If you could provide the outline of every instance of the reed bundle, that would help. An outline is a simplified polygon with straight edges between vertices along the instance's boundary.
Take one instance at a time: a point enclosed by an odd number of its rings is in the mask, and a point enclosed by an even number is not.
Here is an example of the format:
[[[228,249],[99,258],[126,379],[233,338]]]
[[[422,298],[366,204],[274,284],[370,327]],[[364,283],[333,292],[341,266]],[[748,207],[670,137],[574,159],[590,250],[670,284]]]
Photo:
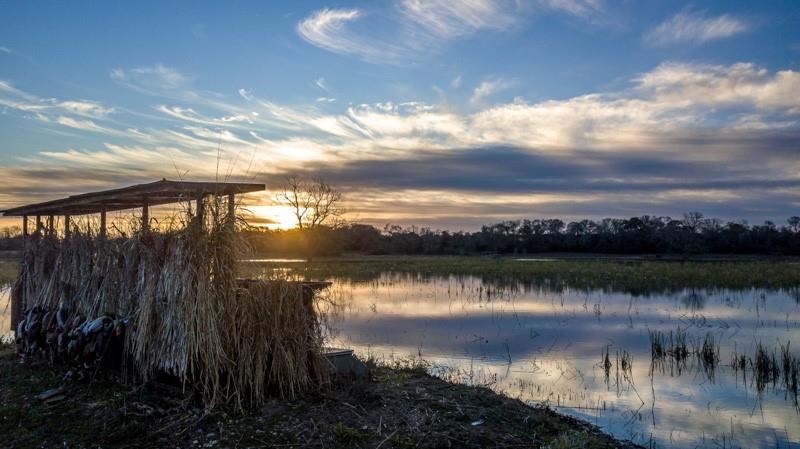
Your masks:
[[[214,212],[213,204],[204,227],[190,220],[181,228],[165,232],[139,231],[128,237],[105,239],[76,229],[67,240],[48,237],[30,240],[24,253],[22,271],[15,288],[27,308],[52,312],[44,315],[42,327],[46,329],[53,325],[57,311],[61,311],[67,322],[81,325],[103,316],[127,320],[124,347],[127,377],[143,383],[163,374],[175,376],[186,385],[197,389],[208,406],[232,401],[240,407],[261,405],[269,394],[293,397],[324,381],[325,374],[320,353],[323,341],[312,292],[301,284],[280,280],[242,282],[237,280],[236,261],[241,257],[244,244],[226,216]]]

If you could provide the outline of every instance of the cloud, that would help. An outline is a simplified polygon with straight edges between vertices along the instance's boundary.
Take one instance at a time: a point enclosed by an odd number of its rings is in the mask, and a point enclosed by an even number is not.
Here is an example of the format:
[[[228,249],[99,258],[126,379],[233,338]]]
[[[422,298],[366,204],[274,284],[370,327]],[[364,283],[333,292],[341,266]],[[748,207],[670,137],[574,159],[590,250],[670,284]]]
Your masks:
[[[248,101],[252,101],[253,97],[251,92],[243,88],[242,88],[238,90],[238,94],[243,98]]]
[[[12,54],[12,50],[9,48],[4,46],[0,46],[0,53]]]
[[[518,22],[515,13],[519,8],[517,2],[511,1],[472,0],[461,2],[453,2],[445,0],[401,0],[396,5],[395,14],[370,14],[360,9],[323,9],[315,11],[297,24],[296,29],[299,36],[310,44],[335,53],[354,56],[371,63],[401,64],[427,54],[433,53],[450,40],[466,37],[484,30],[503,31]]]
[[[399,7],[400,12],[408,22],[438,38],[449,39],[465,36],[486,29],[502,30],[515,24],[516,19],[512,12],[514,8],[514,3],[492,0],[473,0],[456,2],[447,0],[402,0]]]
[[[770,74],[766,69],[758,67],[751,63],[739,63],[728,66],[679,63],[664,63],[637,79],[637,89],[650,95],[661,104],[677,106],[704,106],[749,105],[759,109],[777,108],[784,109],[793,114],[800,114],[800,98],[793,93],[800,91],[800,72],[785,70]]]
[[[159,63],[152,66],[147,66],[128,69],[117,68],[112,70],[110,74],[111,79],[135,90],[145,93],[152,94],[167,90],[173,90],[185,86],[189,79],[177,70],[163,65]]]
[[[194,179],[213,177],[222,152],[226,172],[255,174],[268,181],[293,171],[319,172],[344,187],[353,199],[352,208],[364,219],[376,221],[391,218],[410,222],[424,215],[433,223],[459,224],[549,213],[587,214],[650,213],[702,209],[707,212],[722,211],[739,218],[764,217],[779,219],[782,212],[800,203],[800,164],[796,157],[800,133],[800,101],[792,93],[800,90],[800,72],[790,70],[771,71],[751,63],[720,65],[667,62],[634,77],[621,90],[590,92],[568,98],[536,101],[516,100],[485,105],[491,94],[509,82],[499,79],[487,80],[476,88],[479,100],[464,112],[449,105],[420,102],[354,104],[342,101],[290,106],[276,103],[247,91],[232,98],[204,93],[183,102],[156,107],[160,119],[141,124],[142,113],[86,100],[45,99],[23,91],[9,82],[0,80],[0,103],[14,113],[40,120],[37,126],[97,134],[89,148],[55,147],[23,160],[6,162],[0,172],[15,163],[15,183],[0,178],[0,197],[33,183],[18,179],[25,174],[95,169],[104,174],[114,173],[123,181],[174,176],[175,167],[192,169]],[[81,179],[51,188],[72,192],[88,186]]]
[[[749,24],[742,20],[726,14],[714,17],[706,17],[701,13],[684,10],[659,25],[646,34],[644,38],[646,42],[655,45],[663,45],[683,43],[699,44],[730,37],[746,32],[750,29]]]
[[[517,0],[470,0],[462,1],[440,0],[396,0],[392,9],[375,12],[355,8],[343,9],[326,8],[314,11],[296,25],[296,29],[299,36],[310,44],[335,53],[357,57],[367,62],[399,65],[419,60],[436,53],[450,42],[487,32],[503,33],[517,27],[533,12],[562,12],[589,22],[595,23],[605,19],[602,2],[598,0],[537,0],[533,2],[521,2]]]
[[[462,83],[462,75],[459,75],[457,76],[451,80],[450,84],[452,88],[456,89],[460,87]]]
[[[323,90],[327,92],[329,91],[325,78],[321,77],[315,80],[315,82],[316,86]]]
[[[108,107],[93,101],[80,99],[68,100],[61,100],[54,98],[42,98],[14,87],[10,82],[0,80],[0,106],[26,114],[27,118],[32,118],[42,123],[62,125],[77,130],[110,135],[123,136],[124,133],[108,126],[100,125],[97,121],[110,122],[110,116],[116,112],[114,108]]]
[[[399,57],[399,50],[377,39],[365,39],[360,35],[351,31],[349,27],[350,23],[362,18],[364,14],[359,9],[325,9],[315,11],[315,12],[297,24],[296,30],[300,36],[310,44],[335,53],[350,55],[354,55],[371,62],[390,61],[396,61]]]
[[[90,120],[80,120],[65,116],[58,116],[55,120],[56,123],[72,128],[87,131],[105,134],[118,135],[124,135],[124,133],[116,131],[112,129],[101,126]]]
[[[602,11],[602,2],[599,0],[539,0],[541,5],[551,9],[564,12],[579,17],[585,18],[597,14]]]
[[[319,103],[331,103],[336,101],[336,99],[331,97],[326,97],[322,96],[324,97],[319,97],[315,100]]]
[[[470,103],[475,105],[482,104],[487,98],[496,93],[509,88],[513,86],[514,83],[510,81],[498,78],[498,79],[483,81],[474,89],[473,94],[470,99]]]

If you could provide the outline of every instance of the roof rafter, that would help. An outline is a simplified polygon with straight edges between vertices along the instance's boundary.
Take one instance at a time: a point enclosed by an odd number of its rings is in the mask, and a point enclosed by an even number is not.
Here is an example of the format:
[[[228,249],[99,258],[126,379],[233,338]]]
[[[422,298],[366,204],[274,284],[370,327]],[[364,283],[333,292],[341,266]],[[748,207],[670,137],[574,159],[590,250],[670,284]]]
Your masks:
[[[265,184],[240,183],[171,181],[163,179],[152,183],[141,184],[123,188],[75,195],[66,198],[17,207],[3,211],[3,216],[44,215],[82,215],[122,210],[148,206],[156,206],[194,200],[205,195],[234,195],[266,190]]]

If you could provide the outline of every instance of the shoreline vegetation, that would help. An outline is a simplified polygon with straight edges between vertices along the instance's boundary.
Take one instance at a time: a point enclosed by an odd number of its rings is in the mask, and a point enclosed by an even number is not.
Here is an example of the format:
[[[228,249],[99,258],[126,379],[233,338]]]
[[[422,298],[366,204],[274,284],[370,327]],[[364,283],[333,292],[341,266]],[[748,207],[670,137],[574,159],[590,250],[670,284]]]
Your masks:
[[[422,364],[409,360],[379,365],[371,362],[371,380],[346,382],[333,388],[320,390],[294,400],[271,401],[259,409],[241,412],[231,409],[204,409],[197,398],[188,397],[178,389],[159,386],[133,387],[98,378],[91,382],[64,384],[57,367],[34,361],[18,362],[11,345],[0,345],[0,430],[4,447],[64,447],[77,448],[100,447],[130,448],[135,447],[322,447],[331,448],[522,447],[555,449],[579,447],[592,448],[637,448],[633,444],[615,440],[588,423],[558,413],[549,408],[529,406],[520,401],[492,392],[489,388],[452,383],[430,376]]]
[[[743,289],[754,288],[800,290],[800,259],[742,257],[738,259],[725,258],[679,259],[622,258],[618,256],[597,255],[590,257],[552,255],[526,258],[457,256],[357,256],[313,259],[310,263],[298,260],[288,261],[263,259],[252,263],[249,269],[255,272],[277,269],[308,280],[319,280],[336,277],[357,281],[373,280],[385,272],[404,273],[423,276],[440,276],[459,275],[476,276],[499,283],[520,281],[544,288],[561,289],[566,288],[644,293],[682,290],[696,288],[727,289]]]

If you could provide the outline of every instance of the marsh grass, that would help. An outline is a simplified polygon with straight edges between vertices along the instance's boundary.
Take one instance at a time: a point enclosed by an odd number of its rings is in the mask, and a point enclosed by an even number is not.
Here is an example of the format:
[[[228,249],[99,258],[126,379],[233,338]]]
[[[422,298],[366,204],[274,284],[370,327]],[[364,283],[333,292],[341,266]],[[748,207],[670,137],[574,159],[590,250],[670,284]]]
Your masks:
[[[356,281],[376,280],[384,272],[414,273],[424,277],[447,275],[473,275],[481,277],[490,284],[499,286],[527,282],[535,286],[556,290],[563,289],[621,291],[633,294],[645,294],[680,291],[696,288],[744,289],[748,288],[791,289],[800,287],[800,264],[766,260],[726,261],[625,261],[603,260],[572,260],[524,261],[504,258],[439,256],[435,257],[421,257],[417,256],[399,257],[364,256],[353,258],[316,259],[312,262],[275,262],[252,264],[248,269],[266,271],[280,269],[309,280],[317,280],[338,277]],[[691,301],[700,307],[700,299]]]
[[[742,372],[744,385],[748,385],[747,378],[748,369],[752,371],[750,381],[758,393],[763,393],[770,385],[773,389],[784,388],[786,400],[791,399],[795,406],[798,407],[798,374],[800,374],[800,359],[793,355],[790,349],[790,341],[785,344],[779,343],[778,348],[769,349],[763,342],[757,342],[754,356],[750,357],[743,353],[739,353],[735,349],[732,357],[731,366],[736,373]]]
[[[601,367],[603,370],[607,386],[609,382],[610,373],[613,363],[612,365],[609,354],[610,350],[610,345],[606,345],[602,350],[601,361]]]
[[[716,369],[720,360],[719,351],[720,353],[719,344],[716,338],[711,332],[707,332],[702,342],[694,346],[694,353],[699,363],[709,380],[713,382],[715,378]]]
[[[238,278],[237,263],[249,250],[234,226],[238,218],[227,216],[228,205],[217,197],[207,203],[202,225],[192,213],[176,217],[158,230],[130,228],[112,238],[98,237],[90,228],[76,228],[67,241],[51,235],[29,241],[23,254],[22,270],[11,293],[18,299],[23,297],[28,308],[36,307],[49,312],[62,309],[70,323],[82,324],[102,316],[128,319],[124,348],[123,378],[144,383],[166,374],[176,377],[184,386],[198,390],[208,407],[230,402],[241,408],[262,405],[269,392],[284,398],[293,398],[325,381],[326,375],[321,354],[322,336],[314,302],[300,284],[273,277],[265,281],[242,283]]]

